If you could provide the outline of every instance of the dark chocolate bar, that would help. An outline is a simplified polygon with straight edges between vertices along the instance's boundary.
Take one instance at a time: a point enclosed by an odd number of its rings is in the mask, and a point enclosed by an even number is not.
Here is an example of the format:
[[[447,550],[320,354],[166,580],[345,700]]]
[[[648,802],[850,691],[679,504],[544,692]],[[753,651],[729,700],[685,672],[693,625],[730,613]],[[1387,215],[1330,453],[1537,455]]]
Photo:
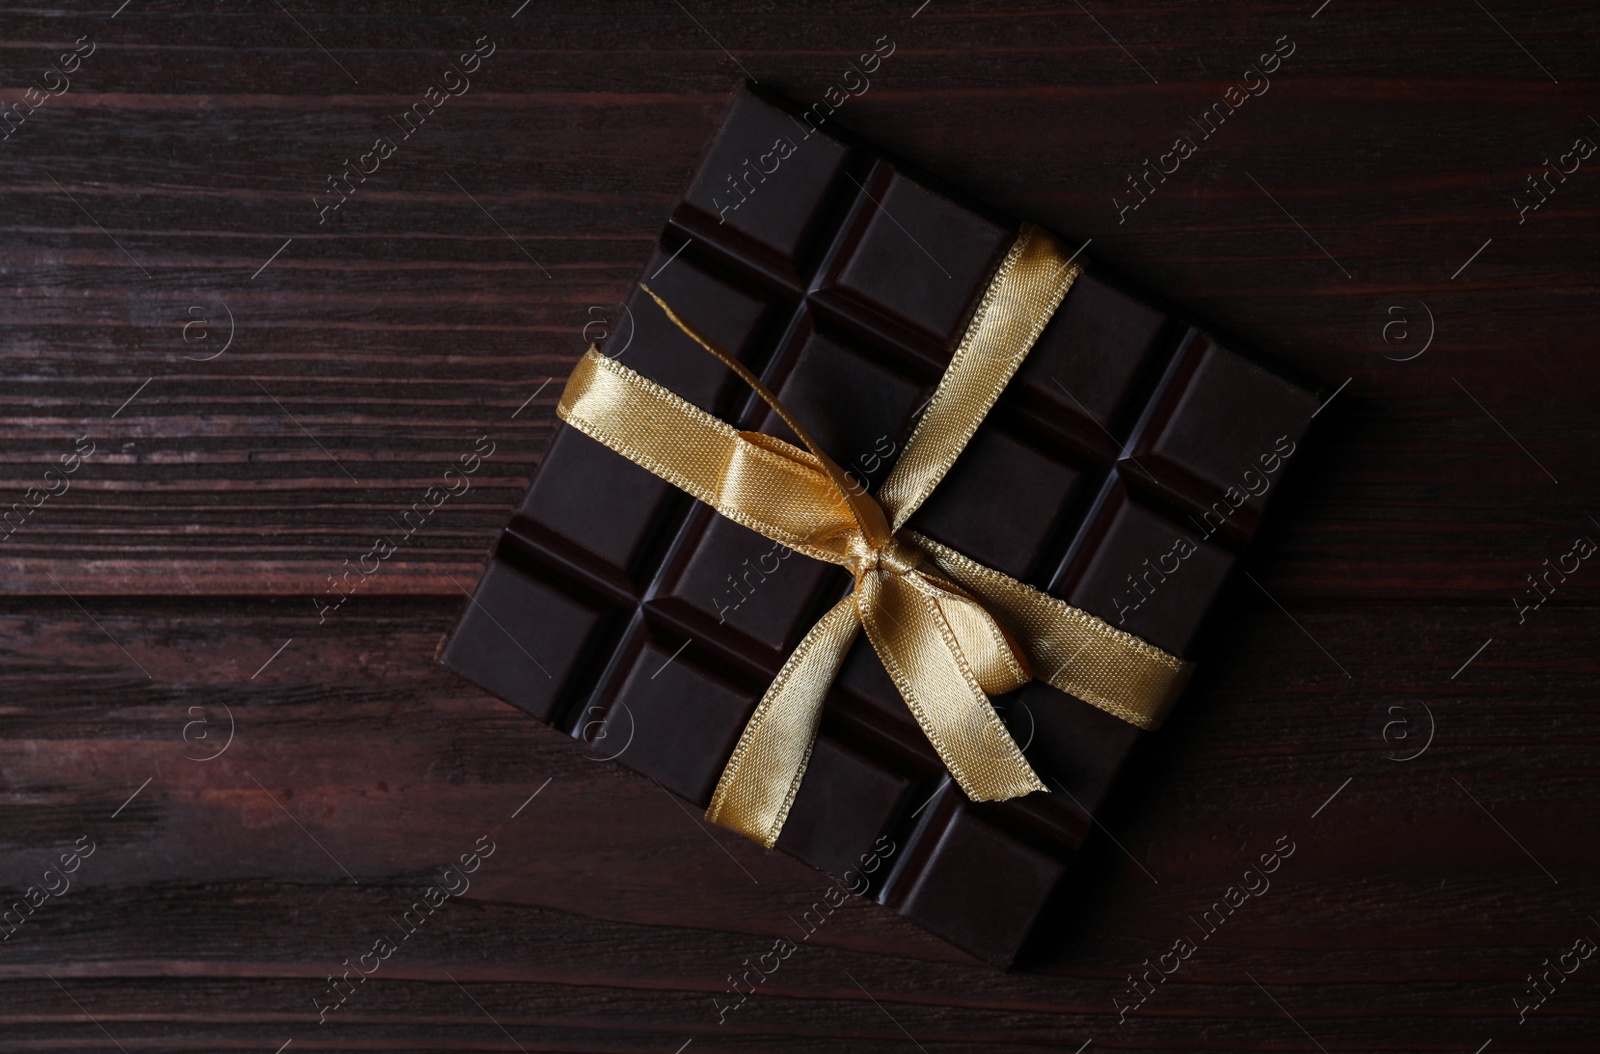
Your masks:
[[[1079,277],[1005,394],[910,527],[1184,658],[1319,405],[1319,392],[1167,311],[1091,267]],[[442,662],[490,691],[578,738],[628,745],[619,759],[703,809],[755,703],[812,622],[852,587],[844,571],[794,553],[714,513],[595,441],[562,426],[463,616],[442,649]],[[685,198],[675,209],[643,276],[662,298],[763,377],[834,458],[870,486],[881,482],[945,367],[979,298],[1016,233],[1017,223],[944,191],[776,99],[740,91]],[[1051,793],[974,805],[956,789],[863,636],[833,686],[815,749],[778,847],[837,876],[881,847],[871,895],[941,937],[995,963],[1010,963],[1088,832],[1125,759],[1146,732],[1038,681],[994,702]],[[606,353],[736,426],[794,438],[726,367],[692,343],[637,289]]]

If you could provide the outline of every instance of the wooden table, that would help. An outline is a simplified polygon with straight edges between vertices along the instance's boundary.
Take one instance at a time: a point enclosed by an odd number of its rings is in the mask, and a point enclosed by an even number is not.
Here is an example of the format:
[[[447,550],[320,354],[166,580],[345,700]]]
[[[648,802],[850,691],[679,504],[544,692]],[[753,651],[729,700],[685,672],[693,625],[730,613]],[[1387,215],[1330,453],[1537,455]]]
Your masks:
[[[0,550],[0,890],[55,889],[0,947],[0,1050],[831,1051],[1592,1051],[1600,1047],[1600,961],[1569,954],[1581,938],[1600,944],[1599,568],[1581,562],[1538,608],[1529,582],[1600,531],[1596,457],[1597,159],[1596,55],[1600,10],[1588,3],[988,3],[584,4],[198,4],[109,2],[6,13],[3,58],[12,133],[0,146],[4,281],[3,509],[13,509]],[[1087,242],[1096,258],[1340,389],[1270,526],[1218,611],[1202,674],[1090,844],[1067,915],[1009,975],[974,962],[874,905],[852,901],[723,1025],[712,1001],[827,885],[822,874],[702,825],[655,787],[445,673],[432,656],[541,456],[563,375],[631,282],[739,76],[813,100],[883,36],[896,50],[837,119],[999,206]],[[320,618],[313,598],[482,436],[494,449],[475,481],[339,610]],[[1125,1021],[1128,984],[1284,834],[1295,855]],[[473,877],[319,1024],[317,1003],[458,855],[493,844]],[[391,157],[360,158],[481,37],[494,51]],[[1204,138],[1193,123],[1264,53],[1293,46],[1265,89]],[[1126,180],[1187,134],[1198,148],[1136,208]],[[327,177],[378,160],[382,165],[331,211]],[[1529,976],[1549,972],[1553,992],[1527,1013]]]

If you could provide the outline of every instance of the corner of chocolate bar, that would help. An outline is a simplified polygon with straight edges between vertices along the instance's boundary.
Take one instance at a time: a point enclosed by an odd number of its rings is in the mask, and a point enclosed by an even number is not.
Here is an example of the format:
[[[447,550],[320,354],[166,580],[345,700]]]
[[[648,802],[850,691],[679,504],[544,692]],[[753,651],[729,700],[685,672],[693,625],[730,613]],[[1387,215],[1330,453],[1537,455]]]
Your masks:
[[[574,682],[582,679],[585,660],[591,653],[606,614],[547,581],[499,561],[491,562],[439,652],[439,662],[481,687],[547,723],[555,719]]]
[[[908,862],[894,895],[896,909],[903,916],[954,945],[994,965],[1007,969],[1015,960],[1068,868],[1068,854],[1047,850],[981,817],[979,808],[952,791],[946,804],[918,829],[907,851]]]
[[[786,281],[798,282],[806,262],[820,252],[817,236],[838,197],[851,150],[820,126],[773,102],[767,93],[743,89],[734,93],[717,133],[704,154],[683,201],[673,212],[672,222],[687,233],[719,243],[732,242],[729,250]]]

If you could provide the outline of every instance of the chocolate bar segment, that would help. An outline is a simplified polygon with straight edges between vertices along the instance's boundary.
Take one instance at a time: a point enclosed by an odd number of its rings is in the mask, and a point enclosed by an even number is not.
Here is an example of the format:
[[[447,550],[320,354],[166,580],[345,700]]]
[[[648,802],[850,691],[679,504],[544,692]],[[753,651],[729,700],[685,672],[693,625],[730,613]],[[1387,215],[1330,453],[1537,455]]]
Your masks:
[[[1174,322],[1156,308],[1089,269],[1079,276],[1012,381],[1014,388],[1033,395],[1098,448],[1104,439],[1120,445],[1132,423],[1128,410],[1136,410],[1142,384],[1172,345]]]
[[[1173,654],[1185,657],[1205,615],[1232,569],[1235,557],[1221,546],[1201,538],[1197,530],[1161,514],[1129,494],[1121,479],[1111,480],[1049,591],[1070,603]]]
[[[601,688],[604,742],[626,744],[617,758],[703,809],[707,806],[720,773],[755,705],[756,693],[742,689],[684,653],[690,641],[674,646],[671,640],[654,640],[646,627],[635,625],[633,639],[622,644],[623,664],[612,673],[613,695]]]
[[[549,583],[497,560],[489,566],[440,655],[440,661],[454,669],[471,672],[471,678],[490,692],[547,722],[556,717],[564,695],[570,693],[602,625],[605,613],[583,603]]]
[[[724,364],[705,352],[669,320],[643,289],[637,285],[628,299],[614,337],[607,337],[605,353],[713,415],[727,412],[729,395],[741,403],[749,392]],[[670,304],[691,303],[697,306],[697,329],[726,351],[755,368],[768,350],[762,342],[762,327],[772,307],[768,300],[701,267],[693,256],[685,260],[681,245],[659,247],[646,269],[643,283]]]
[[[783,658],[810,626],[806,618],[834,567],[800,555],[728,519],[696,510],[698,532],[684,543],[681,563],[652,606],[657,608],[686,609],[678,617],[698,619],[698,634],[730,639],[739,635],[741,650],[759,649],[762,666],[776,672]]]
[[[753,95],[740,93],[736,98],[684,199],[684,211],[695,214],[690,224],[718,242],[736,242],[738,254],[754,257],[795,277],[811,254],[807,250],[827,220],[827,205],[848,161],[849,149],[825,132]]]
[[[1187,495],[1201,508],[1204,534],[1224,530],[1243,543],[1255,532],[1267,498],[1285,463],[1294,453],[1320,403],[1319,395],[1205,333],[1196,331],[1188,342],[1179,368],[1152,409],[1132,454],[1143,470],[1164,478],[1166,488]]]
[[[886,474],[898,441],[903,439],[915,408],[933,391],[880,354],[853,344],[841,332],[815,333],[809,317],[802,317],[794,339],[799,349],[777,366],[785,372],[774,393],[830,456],[865,482],[876,482]],[[773,413],[764,418],[762,430],[799,445],[800,441]]]
[[[934,349],[951,348],[961,335],[975,295],[983,290],[1015,234],[1014,227],[998,224],[955,203],[882,164],[865,181],[855,181],[861,195],[819,292],[833,294],[833,302],[853,304],[870,329],[925,338]]]
[[[624,575],[638,564],[652,535],[652,528],[675,498],[677,488],[572,428],[558,430],[525,499],[516,513],[536,530],[541,529],[581,548]]]
[[[1173,653],[1190,656],[1205,617],[1255,530],[1319,403],[1319,392],[1088,266],[979,431],[910,526]],[[704,808],[756,701],[813,622],[851,588],[846,572],[789,551],[718,515],[574,430],[560,427],[530,491],[441,655],[453,669]],[[1014,235],[1017,223],[944,191],[828,124],[820,128],[756,92],[741,92],[641,277],[679,313],[760,374],[836,461],[869,488],[886,478]],[[1037,680],[992,702],[1049,791],[1005,802],[970,803],[959,792],[863,635],[845,659],[823,709],[822,728],[777,847],[830,872],[958,946],[999,965],[1011,962],[1086,837],[1121,771],[1147,733]],[[796,439],[724,367],[674,328],[637,289],[603,350],[735,426]]]
[[[909,522],[909,526],[993,569],[1026,581],[1040,564],[1078,492],[1092,472],[1057,453],[1053,455],[995,425],[979,430],[942,482]]]
[[[896,843],[889,837],[908,802],[914,780],[825,732],[817,739],[803,780],[777,842],[778,848],[840,878],[859,891],[879,887],[892,869]],[[883,866],[862,870],[877,848]]]
[[[890,894],[896,911],[960,948],[1001,966],[1010,965],[1067,868],[1067,857],[1050,852],[986,820],[953,786],[946,785],[927,822],[915,833],[903,870]]]

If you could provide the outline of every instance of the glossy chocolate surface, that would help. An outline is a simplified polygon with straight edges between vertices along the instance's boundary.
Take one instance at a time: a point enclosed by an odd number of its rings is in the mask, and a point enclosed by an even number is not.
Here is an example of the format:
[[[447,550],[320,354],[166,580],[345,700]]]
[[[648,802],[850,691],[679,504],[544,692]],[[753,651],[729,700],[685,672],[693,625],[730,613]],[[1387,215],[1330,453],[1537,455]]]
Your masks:
[[[1184,657],[1309,425],[1319,394],[1089,269],[1075,285],[993,412],[911,527]],[[563,427],[440,658],[476,684],[610,754],[703,808],[751,710],[795,643],[851,585],[843,571],[796,554],[716,515],[590,439]],[[655,291],[764,378],[840,464],[873,486],[887,473],[1015,232],[1015,223],[939,192],[858,144],[814,128],[772,101],[742,90],[642,275]],[[887,838],[895,847],[869,881],[877,899],[961,948],[1003,965],[1015,956],[1143,732],[1037,681],[994,702],[1051,792],[1003,803],[971,804],[957,791],[863,637],[847,659],[825,709],[822,731],[778,848],[840,876]],[[735,425],[792,438],[720,363],[684,338],[638,289],[604,351]]]

